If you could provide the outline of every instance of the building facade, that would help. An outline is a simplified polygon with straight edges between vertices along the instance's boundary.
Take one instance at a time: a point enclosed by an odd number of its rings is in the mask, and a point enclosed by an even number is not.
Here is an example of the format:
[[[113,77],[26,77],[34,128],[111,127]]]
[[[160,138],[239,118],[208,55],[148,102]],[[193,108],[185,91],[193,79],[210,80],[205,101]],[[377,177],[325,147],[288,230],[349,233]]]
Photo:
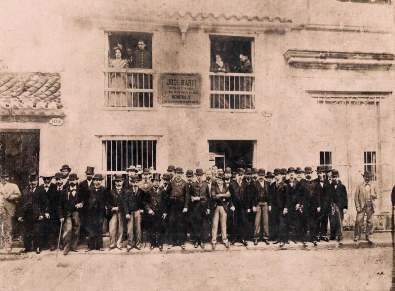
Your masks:
[[[349,202],[353,210],[353,192],[364,170],[372,171],[380,190],[377,214],[390,210],[389,194],[395,179],[394,77],[394,6],[388,1],[339,1],[335,0],[259,1],[227,1],[226,7],[206,1],[154,1],[150,4],[120,0],[112,1],[88,1],[60,6],[43,0],[26,15],[15,20],[18,9],[12,2],[0,13],[6,24],[3,29],[4,41],[0,47],[2,66],[0,82],[2,163],[13,169],[15,178],[23,184],[29,168],[36,167],[40,172],[56,172],[61,164],[67,163],[82,177],[87,164],[108,175],[125,170],[131,163],[164,171],[169,163],[189,168],[217,166],[250,166],[268,169],[276,167],[328,165],[339,170],[342,180],[349,192]],[[350,210],[349,220],[355,215]]]

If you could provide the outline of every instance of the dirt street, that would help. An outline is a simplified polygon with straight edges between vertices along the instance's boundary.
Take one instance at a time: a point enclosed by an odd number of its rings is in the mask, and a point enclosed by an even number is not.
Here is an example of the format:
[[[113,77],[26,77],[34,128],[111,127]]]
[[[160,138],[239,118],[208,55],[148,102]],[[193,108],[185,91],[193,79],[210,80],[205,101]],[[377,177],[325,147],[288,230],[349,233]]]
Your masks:
[[[374,248],[373,249],[319,250],[303,251],[299,250],[273,251],[226,251],[186,254],[159,254],[161,253],[127,255],[123,253],[103,254],[72,254],[66,257],[59,255],[58,261],[53,253],[45,253],[38,256],[34,254],[25,259],[0,261],[0,290],[14,291],[36,291],[57,290],[77,291],[161,290],[293,290],[337,290],[389,290],[391,285],[392,263],[392,248]]]

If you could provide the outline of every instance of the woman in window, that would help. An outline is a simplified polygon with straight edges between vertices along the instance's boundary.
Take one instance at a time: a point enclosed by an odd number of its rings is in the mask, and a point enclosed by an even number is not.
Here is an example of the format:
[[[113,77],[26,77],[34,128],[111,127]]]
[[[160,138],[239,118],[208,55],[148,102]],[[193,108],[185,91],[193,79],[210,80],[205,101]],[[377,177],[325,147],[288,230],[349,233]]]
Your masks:
[[[124,90],[126,89],[126,72],[118,72],[115,70],[109,73],[108,78],[108,85],[111,90],[109,93],[108,106],[121,106],[126,104],[126,100],[124,100],[126,97]],[[122,58],[122,45],[119,44],[113,48],[115,58],[109,60],[109,67],[116,69],[123,69],[128,67],[128,61]]]
[[[215,73],[225,73],[229,72],[229,68],[227,64],[224,62],[222,57],[220,54],[216,54],[215,57],[215,61],[213,65],[212,66],[211,71]]]

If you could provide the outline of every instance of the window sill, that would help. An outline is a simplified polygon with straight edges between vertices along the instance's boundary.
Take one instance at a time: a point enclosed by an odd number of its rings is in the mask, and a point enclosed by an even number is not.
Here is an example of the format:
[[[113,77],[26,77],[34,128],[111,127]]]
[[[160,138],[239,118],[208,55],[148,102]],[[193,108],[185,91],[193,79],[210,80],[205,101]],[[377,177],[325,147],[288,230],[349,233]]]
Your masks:
[[[112,107],[104,106],[103,109],[105,111],[157,111],[157,107],[146,108],[142,107],[141,108],[137,107]]]
[[[208,111],[211,112],[216,112],[233,113],[255,113],[259,112],[255,109],[221,109],[209,108]]]

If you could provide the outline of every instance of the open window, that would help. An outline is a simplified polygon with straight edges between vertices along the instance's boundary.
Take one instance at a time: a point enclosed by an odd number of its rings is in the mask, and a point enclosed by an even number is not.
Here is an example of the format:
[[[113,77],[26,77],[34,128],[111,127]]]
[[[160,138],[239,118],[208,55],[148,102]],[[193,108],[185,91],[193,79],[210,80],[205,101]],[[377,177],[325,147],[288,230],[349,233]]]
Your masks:
[[[255,109],[255,93],[253,57],[253,38],[245,37],[223,36],[210,36],[210,107],[216,109],[229,109],[233,110],[248,109]]]
[[[105,77],[106,75],[105,104],[108,107],[146,108],[153,107],[153,91],[152,52],[152,35],[147,33],[133,32],[107,32],[108,44]]]

